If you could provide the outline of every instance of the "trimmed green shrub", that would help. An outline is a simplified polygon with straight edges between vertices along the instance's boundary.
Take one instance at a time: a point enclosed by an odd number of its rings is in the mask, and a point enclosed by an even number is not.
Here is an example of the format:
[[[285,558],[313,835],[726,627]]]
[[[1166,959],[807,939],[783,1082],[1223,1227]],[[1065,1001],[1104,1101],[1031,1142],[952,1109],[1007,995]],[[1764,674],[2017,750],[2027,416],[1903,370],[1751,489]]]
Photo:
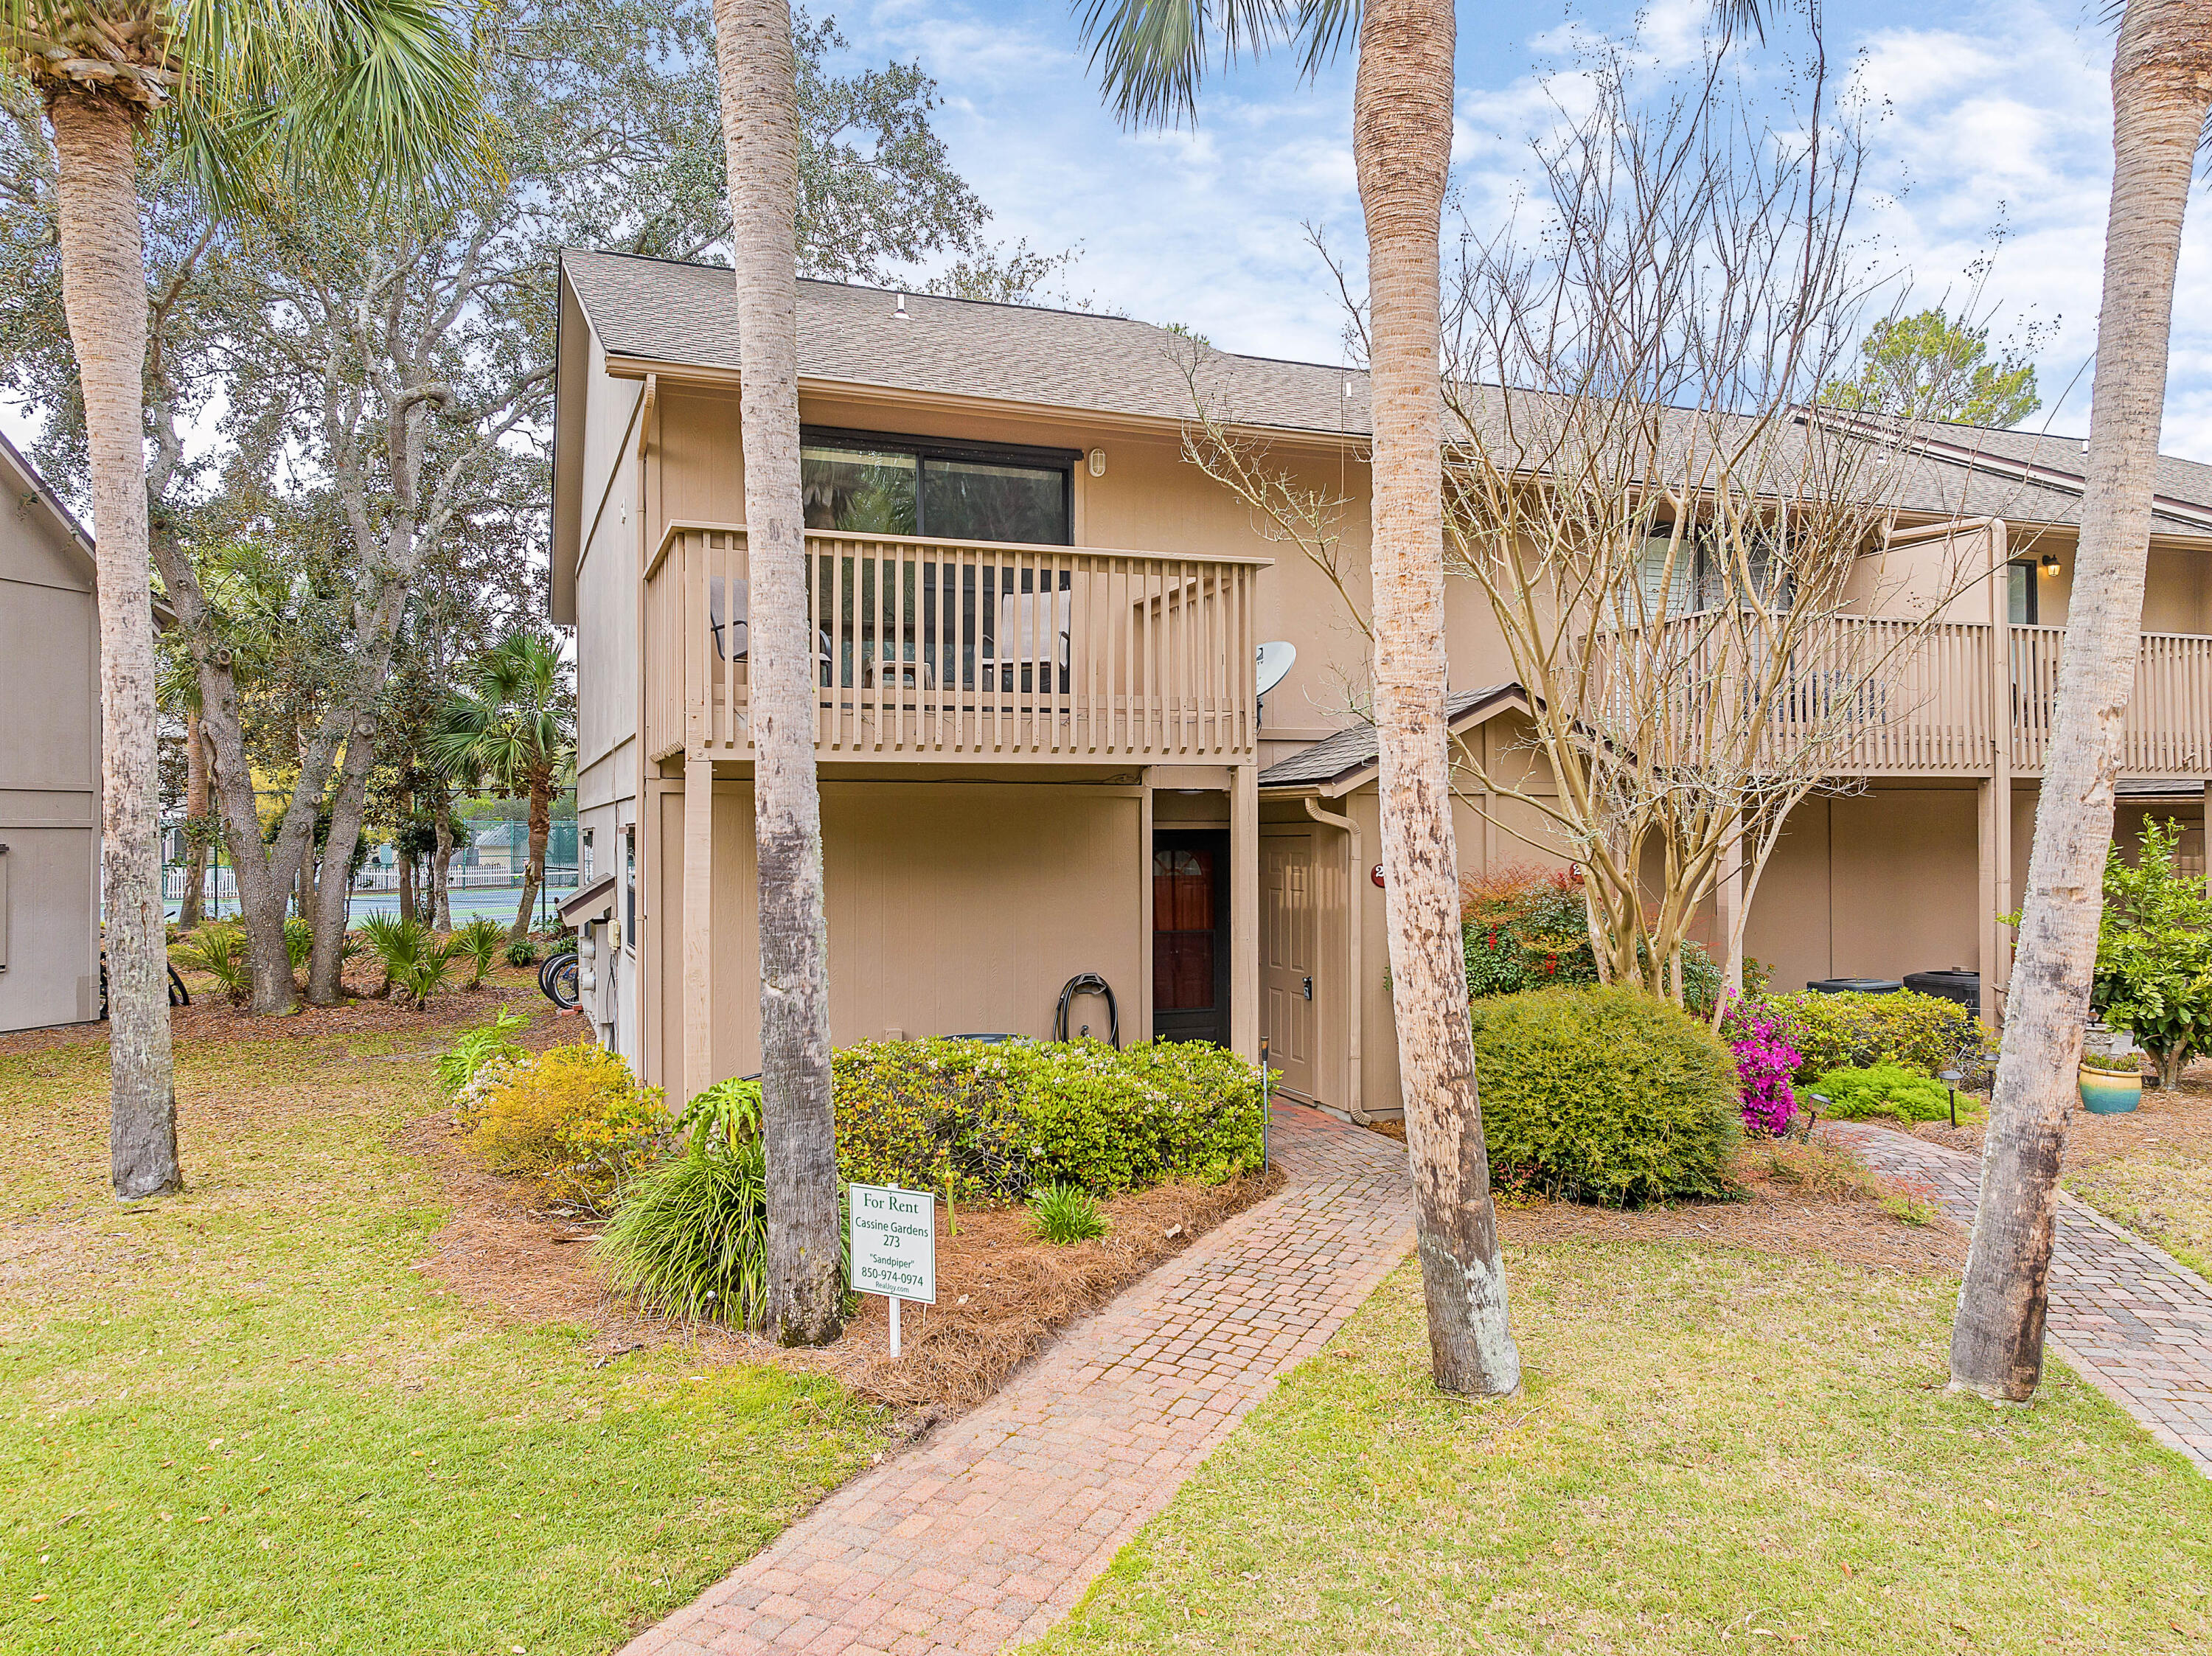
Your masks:
[[[1724,1168],[1741,1137],[1738,1075],[1733,1054],[1710,1028],[1671,1004],[1626,989],[1551,990],[1478,1002],[1473,1009],[1475,1067],[1492,1181],[1572,1199],[1621,1206],[1682,1196],[1720,1196],[1729,1188]]]
[[[1865,1067],[1839,1067],[1823,1073],[1810,1083],[1809,1090],[1830,1101],[1820,1107],[1827,1119],[1856,1119],[1887,1117],[1907,1123],[1948,1119],[1952,1095],[1948,1086],[1892,1062]],[[1967,1100],[1960,1100],[1960,1111],[1963,1118],[1972,1107]]]
[[[939,1038],[916,1041],[860,1043],[833,1055],[833,1084],[841,1172],[848,1180],[937,1190],[956,1198],[1019,1198],[1037,1185],[1068,1180],[1106,1194],[1179,1180],[1213,1185],[1262,1165],[1264,1101],[1257,1071],[1236,1055],[1204,1043],[1152,1042],[1119,1051],[1097,1040],[987,1043]]]
[[[508,943],[505,948],[504,957],[511,967],[520,968],[531,966],[538,960],[538,948],[535,940],[526,935]]]
[[[1893,1063],[1929,1078],[1957,1064],[1972,1072],[1984,1069],[1996,1052],[1995,1034],[1962,1004],[1943,998],[1904,991],[1880,996],[1804,992],[1766,997],[1761,1004],[1773,1016],[1802,1060],[1795,1079],[1803,1083],[1835,1069]]]
[[[1109,1227],[1095,1198],[1079,1185],[1062,1182],[1042,1186],[1030,1196],[1029,1208],[1040,1238],[1054,1245],[1067,1245],[1103,1237]]]

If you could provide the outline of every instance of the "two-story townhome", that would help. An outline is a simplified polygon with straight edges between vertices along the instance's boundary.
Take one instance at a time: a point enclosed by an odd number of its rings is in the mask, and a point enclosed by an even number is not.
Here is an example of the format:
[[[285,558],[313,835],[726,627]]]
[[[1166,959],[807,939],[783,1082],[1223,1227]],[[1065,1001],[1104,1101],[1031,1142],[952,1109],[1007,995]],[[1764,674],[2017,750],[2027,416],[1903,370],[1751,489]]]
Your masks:
[[[1382,916],[1373,735],[1353,712],[1365,682],[1365,640],[1333,580],[1183,457],[1193,396],[1188,337],[1125,318],[801,282],[799,358],[835,1040],[988,1032],[1211,1038],[1256,1057],[1263,1038],[1290,1093],[1350,1113],[1399,1107]],[[586,937],[587,1004],[606,1037],[673,1092],[758,1068],[745,549],[734,305],[726,270],[574,252],[562,263],[552,548],[552,618],[577,628],[582,891],[568,910]],[[2001,1012],[2007,911],[2023,877],[2080,509],[2079,442],[1947,429],[1927,449],[1878,551],[1894,565],[1938,543],[1968,547],[1996,573],[1948,606],[1923,688],[1868,727],[1848,790],[1802,805],[1754,896],[1747,945],[1784,983],[1961,967],[1979,971]],[[2163,467],[2123,802],[2124,832],[2153,810],[2198,830],[2212,764],[2212,469],[2171,460]],[[1356,371],[1207,353],[1206,385],[1279,466],[1346,501],[1340,561],[1364,602],[1368,388]],[[1473,581],[1454,581],[1447,606],[1454,723],[1504,763],[1523,749],[1526,705]],[[1529,858],[1508,805],[1471,792],[1457,806],[1460,859],[1469,872]]]

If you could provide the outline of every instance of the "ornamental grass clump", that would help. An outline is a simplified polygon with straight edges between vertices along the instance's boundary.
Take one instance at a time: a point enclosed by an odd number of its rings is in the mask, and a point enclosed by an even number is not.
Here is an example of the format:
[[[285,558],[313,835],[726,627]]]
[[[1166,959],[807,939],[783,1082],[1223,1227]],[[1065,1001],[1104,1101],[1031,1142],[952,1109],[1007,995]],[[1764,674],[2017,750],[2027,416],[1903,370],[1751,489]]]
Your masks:
[[[1620,987],[1552,990],[1477,1003],[1473,1009],[1475,1068],[1492,1180],[1553,1197],[1613,1205],[1633,1205],[1678,1197],[1711,1197],[1729,1194],[1728,1163],[1741,1139],[1740,1083],[1731,1052],[1711,1029],[1673,1004]]]
[[[1730,1003],[1721,1021],[1719,1033],[1730,1048],[1737,1069],[1742,1121],[1747,1130],[1776,1137],[1788,1131],[1795,1113],[1795,1094],[1790,1082],[1802,1056],[1786,1039],[1779,1019],[1756,1004],[1739,999]]]
[[[592,1250],[614,1291],[660,1313],[688,1321],[725,1320],[757,1327],[765,1319],[767,1218],[763,1149],[757,1128],[752,1135],[732,1143],[714,1136],[693,1137],[683,1149],[644,1175],[625,1194]]]
[[[1041,1187],[1031,1195],[1028,1207],[1040,1238],[1054,1245],[1067,1245],[1099,1239],[1107,1233],[1109,1223],[1093,1196],[1077,1183],[1058,1182]]]
[[[482,1091],[470,1140],[495,1172],[532,1179],[549,1200],[602,1212],[622,1188],[648,1165],[669,1124],[660,1089],[639,1085],[621,1056],[586,1040],[508,1065]]]

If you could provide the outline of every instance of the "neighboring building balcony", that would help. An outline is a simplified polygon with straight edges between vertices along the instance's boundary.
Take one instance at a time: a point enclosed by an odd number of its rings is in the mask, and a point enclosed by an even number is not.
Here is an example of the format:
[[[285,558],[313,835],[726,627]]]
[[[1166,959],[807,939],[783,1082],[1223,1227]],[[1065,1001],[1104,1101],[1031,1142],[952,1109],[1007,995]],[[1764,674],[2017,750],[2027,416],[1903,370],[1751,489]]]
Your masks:
[[[1813,746],[1828,774],[1991,777],[2002,766],[2012,775],[2033,777],[2043,771],[2056,699],[2063,628],[2010,625],[2001,644],[1993,624],[1938,623],[1914,634],[1910,622],[1881,617],[1838,617],[1796,652],[1766,714],[1764,749],[1778,761]],[[2125,719],[2121,772],[2128,777],[2212,779],[2212,635],[2145,633],[2139,646],[2135,686]],[[1703,730],[1713,728],[1711,698],[1726,694],[1729,652],[1707,646],[1698,616],[1667,622],[1669,680],[1680,685],[1683,700],[1672,725],[1685,733],[1686,762]]]
[[[1255,578],[1267,559],[811,531],[806,536],[816,749],[823,761],[1237,764],[1255,758],[1256,731]],[[682,753],[714,759],[750,760],[750,582],[745,531],[732,525],[679,523],[670,525],[644,574],[645,745],[655,759]]]

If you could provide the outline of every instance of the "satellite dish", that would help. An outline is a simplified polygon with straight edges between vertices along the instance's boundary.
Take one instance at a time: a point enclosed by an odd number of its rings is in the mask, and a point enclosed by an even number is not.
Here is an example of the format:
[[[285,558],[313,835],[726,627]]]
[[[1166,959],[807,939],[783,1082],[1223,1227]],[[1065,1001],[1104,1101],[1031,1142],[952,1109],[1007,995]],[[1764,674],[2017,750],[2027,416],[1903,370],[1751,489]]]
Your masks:
[[[1256,695],[1263,697],[1279,685],[1290,671],[1296,660],[1297,652],[1294,645],[1285,640],[1261,643],[1256,651]]]

